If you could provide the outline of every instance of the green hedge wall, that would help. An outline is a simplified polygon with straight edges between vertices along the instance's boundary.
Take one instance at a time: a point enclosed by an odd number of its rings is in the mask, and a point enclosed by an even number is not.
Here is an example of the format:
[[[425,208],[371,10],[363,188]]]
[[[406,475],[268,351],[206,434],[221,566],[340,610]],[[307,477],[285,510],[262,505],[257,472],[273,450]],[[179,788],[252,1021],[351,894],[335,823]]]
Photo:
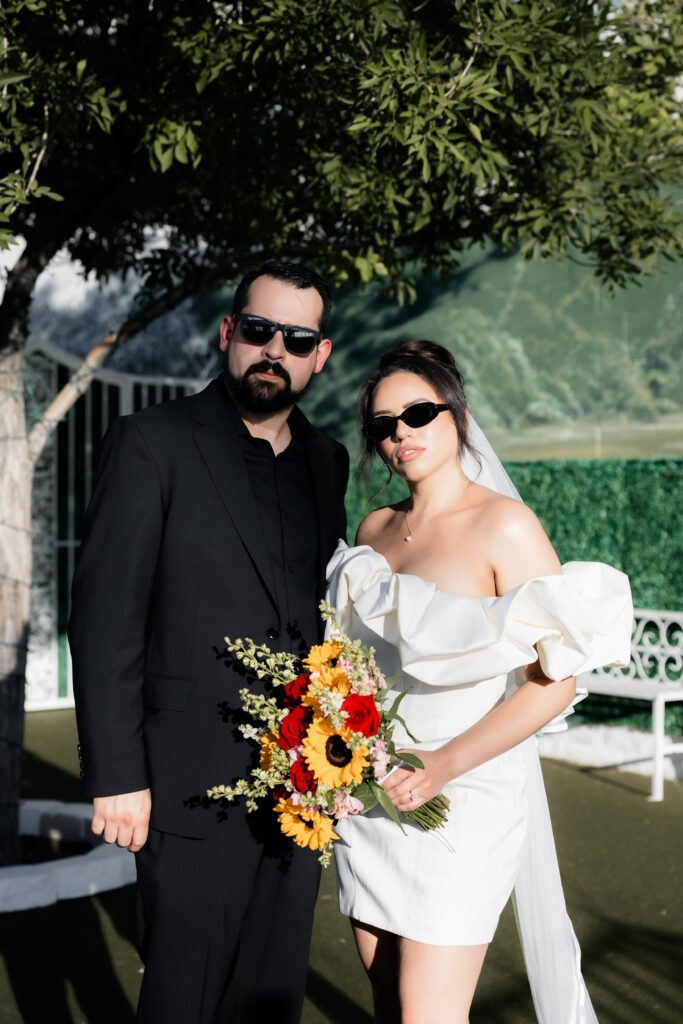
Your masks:
[[[575,560],[600,560],[616,566],[629,575],[636,607],[683,610],[683,460],[658,459],[654,460],[571,460],[508,464],[507,469],[524,499],[539,516],[562,561]]]
[[[611,564],[629,574],[636,608],[683,610],[683,460],[662,458],[650,460],[554,460],[506,463],[506,467],[526,503],[537,513],[562,561],[597,560]],[[359,521],[368,509],[394,501],[405,495],[405,484],[394,478],[373,500],[372,495],[387,477],[379,468],[371,481],[370,496],[352,479],[347,497],[349,536],[352,540]],[[593,696],[580,705],[580,717],[586,720],[615,720],[649,728],[649,704]],[[683,731],[683,706],[679,705],[667,709],[667,730]]]

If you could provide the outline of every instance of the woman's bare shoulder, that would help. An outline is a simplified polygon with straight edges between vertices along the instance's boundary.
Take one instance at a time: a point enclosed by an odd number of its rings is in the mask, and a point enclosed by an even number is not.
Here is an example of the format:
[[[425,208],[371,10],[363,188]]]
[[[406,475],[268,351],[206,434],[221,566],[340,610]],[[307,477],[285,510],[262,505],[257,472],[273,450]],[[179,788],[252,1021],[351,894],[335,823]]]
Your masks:
[[[358,545],[366,545],[374,546],[373,542],[384,530],[396,512],[401,510],[401,505],[383,506],[370,512],[360,523],[356,534],[355,543]]]
[[[485,503],[479,525],[485,531],[487,547],[496,580],[498,593],[503,593],[534,577],[558,573],[561,569],[559,559],[540,521],[531,508],[519,500],[496,494],[495,498]]]
[[[526,538],[538,537],[539,533],[544,533],[542,525],[531,508],[521,501],[511,497],[500,494],[478,484],[481,518],[485,521],[486,527],[493,535],[505,540],[522,540]]]

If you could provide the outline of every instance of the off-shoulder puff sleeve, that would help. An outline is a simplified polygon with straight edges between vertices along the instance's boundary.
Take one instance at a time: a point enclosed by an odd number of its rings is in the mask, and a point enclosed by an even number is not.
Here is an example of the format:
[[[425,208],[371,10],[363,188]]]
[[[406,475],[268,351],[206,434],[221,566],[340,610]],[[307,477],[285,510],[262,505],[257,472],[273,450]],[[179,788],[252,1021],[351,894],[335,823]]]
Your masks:
[[[450,686],[488,679],[534,662],[538,656],[544,675],[553,680],[579,675],[605,665],[628,665],[633,612],[628,576],[606,564],[594,562],[568,562],[559,574],[533,578],[499,597],[476,598],[442,591],[418,576],[392,573],[384,557],[367,546],[347,547],[341,541],[328,566],[328,601],[335,606],[341,627],[353,636],[355,620],[398,649],[402,671],[431,686]]]

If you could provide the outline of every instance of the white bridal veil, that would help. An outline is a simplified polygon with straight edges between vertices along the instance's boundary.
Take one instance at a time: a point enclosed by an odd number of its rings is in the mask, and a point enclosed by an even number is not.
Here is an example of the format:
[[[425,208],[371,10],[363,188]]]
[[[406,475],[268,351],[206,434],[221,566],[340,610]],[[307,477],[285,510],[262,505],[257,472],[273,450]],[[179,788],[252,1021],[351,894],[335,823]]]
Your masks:
[[[539,1024],[598,1024],[581,972],[581,953],[566,907],[536,740],[533,736],[523,744],[527,764],[528,829],[512,897],[515,916],[534,1003]],[[462,469],[469,478],[500,493],[521,501],[521,497],[481,429],[472,418],[470,422],[470,440],[480,456],[481,468],[468,452],[462,458]],[[507,693],[511,692],[525,680],[521,671],[517,670],[508,676]],[[572,711],[571,707],[546,727],[549,732],[566,728],[565,717]],[[575,703],[585,695],[585,691],[577,695]]]

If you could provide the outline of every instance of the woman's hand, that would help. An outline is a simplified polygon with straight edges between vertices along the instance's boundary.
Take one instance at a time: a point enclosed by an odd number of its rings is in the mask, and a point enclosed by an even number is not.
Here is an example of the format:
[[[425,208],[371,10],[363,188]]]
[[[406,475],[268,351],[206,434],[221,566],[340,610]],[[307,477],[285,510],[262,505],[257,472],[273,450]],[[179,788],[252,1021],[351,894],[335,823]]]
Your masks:
[[[384,790],[399,811],[411,811],[419,807],[441,792],[449,779],[445,767],[444,758],[440,751],[406,750],[397,752],[399,757],[404,753],[409,753],[419,757],[424,766],[423,770],[409,766],[396,768],[383,784]]]

